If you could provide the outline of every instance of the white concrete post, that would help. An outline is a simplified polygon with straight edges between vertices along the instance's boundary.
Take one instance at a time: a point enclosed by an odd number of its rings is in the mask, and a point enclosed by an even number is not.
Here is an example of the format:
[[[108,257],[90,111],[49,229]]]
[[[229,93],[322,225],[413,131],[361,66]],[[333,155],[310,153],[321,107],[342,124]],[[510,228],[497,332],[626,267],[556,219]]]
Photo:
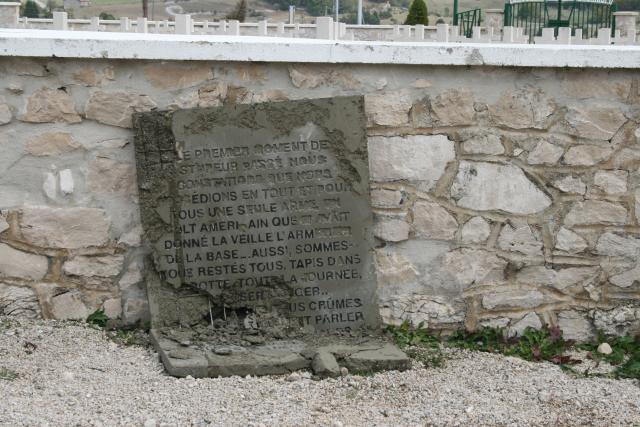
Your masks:
[[[414,37],[416,41],[423,41],[424,39],[424,25],[420,24],[416,24],[414,28],[415,28],[415,30]]]
[[[130,31],[130,22],[128,17],[121,17],[120,20],[120,31],[122,32],[126,32]]]
[[[333,18],[329,17],[317,17],[316,20],[316,38],[321,39],[327,39],[331,40],[334,39],[333,32]]]
[[[474,26],[473,28],[472,26],[472,40],[475,42],[482,42],[482,36],[481,32],[482,28],[478,26]]]
[[[147,18],[143,17],[139,17],[137,18],[136,27],[136,32],[139,33],[146,33],[148,32],[147,23]]]
[[[611,43],[611,29],[609,28],[600,28],[598,29],[597,38],[595,44],[602,45],[610,45]]]
[[[175,34],[190,35],[192,32],[191,16],[187,14],[179,14],[175,16]]]
[[[293,5],[289,5],[289,24],[294,24],[295,22],[295,6]]]
[[[240,34],[240,22],[237,20],[229,20],[228,23],[228,34],[234,36],[239,36]]]
[[[441,42],[449,42],[449,25],[447,24],[437,24],[436,27],[436,41]]]
[[[486,28],[494,28],[494,34],[499,34],[502,29],[504,25],[504,9],[485,9],[484,12],[484,21]]]
[[[13,28],[17,27],[19,19],[19,14],[20,2],[0,2],[0,28]]]
[[[613,13],[615,21],[616,30],[620,30],[622,37],[626,36],[627,37],[631,36],[635,37],[636,33],[636,24],[639,12],[627,11],[622,12],[615,12]]]
[[[514,27],[510,26],[507,26],[503,28],[503,37],[502,41],[505,43],[514,43],[514,38],[515,34]]]
[[[258,36],[267,36],[268,34],[268,32],[267,21],[265,20],[258,22]]]
[[[571,28],[569,27],[560,27],[558,30],[558,35],[557,40],[558,44],[571,44]]]
[[[99,31],[100,29],[100,21],[99,17],[92,17],[91,20],[90,27],[90,31]]]
[[[53,12],[53,29],[56,30],[68,30],[68,16],[66,12]]]
[[[285,32],[285,27],[284,22],[278,22],[277,27],[277,32],[278,36],[284,36]]]

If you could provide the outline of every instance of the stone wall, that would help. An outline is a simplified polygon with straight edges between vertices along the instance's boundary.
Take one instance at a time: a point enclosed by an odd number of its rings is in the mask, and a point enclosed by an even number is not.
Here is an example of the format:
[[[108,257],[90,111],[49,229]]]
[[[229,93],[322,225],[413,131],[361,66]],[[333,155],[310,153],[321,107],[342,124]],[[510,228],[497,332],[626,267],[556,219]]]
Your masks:
[[[441,330],[486,325],[506,327],[514,334],[528,326],[559,325],[570,338],[586,339],[598,329],[614,334],[640,330],[640,109],[640,72],[620,70],[378,65],[349,65],[158,61],[1,58],[0,117],[0,313],[55,318],[82,318],[99,308],[129,324],[149,319],[140,271],[142,256],[130,113],[148,110],[364,94],[367,108],[372,201],[374,208],[380,308],[385,321],[393,324],[405,319]]]

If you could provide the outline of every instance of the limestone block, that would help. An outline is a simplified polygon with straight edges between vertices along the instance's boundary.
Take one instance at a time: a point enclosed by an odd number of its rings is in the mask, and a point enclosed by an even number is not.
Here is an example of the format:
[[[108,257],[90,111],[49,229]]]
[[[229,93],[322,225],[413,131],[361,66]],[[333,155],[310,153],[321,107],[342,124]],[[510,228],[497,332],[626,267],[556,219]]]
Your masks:
[[[455,159],[454,143],[444,135],[413,135],[404,137],[370,137],[368,141],[369,155],[369,162],[372,181],[394,181],[398,180],[419,181],[423,182],[425,190],[432,188],[442,175],[448,163]]]
[[[597,330],[601,330],[608,335],[615,335],[620,336],[626,334],[637,334],[640,330],[640,307],[632,306],[619,306],[607,311],[603,310],[593,310],[594,325]]]
[[[413,104],[409,113],[411,124],[415,127],[421,128],[424,127],[431,127],[435,124],[431,113],[430,100],[428,96]]]
[[[529,255],[542,255],[542,242],[537,239],[529,225],[525,223],[517,223],[512,226],[511,224],[506,224],[501,231],[498,240],[498,246],[505,251],[514,251]]]
[[[573,267],[553,269],[542,266],[528,266],[517,272],[516,278],[517,282],[521,284],[550,286],[555,288],[561,290],[580,284],[584,286],[589,284],[598,282],[600,275],[600,267]]]
[[[453,239],[458,228],[458,224],[454,216],[449,213],[446,209],[436,203],[423,200],[417,200],[412,209],[413,219],[412,228],[416,236],[430,239],[443,240],[448,240]]]
[[[625,194],[627,191],[627,182],[629,175],[628,171],[620,170],[613,170],[611,171],[597,171],[594,176],[594,185],[599,188],[607,194],[618,195]]]
[[[564,227],[561,227],[556,236],[556,241],[555,248],[559,250],[574,254],[584,251],[588,246],[587,242],[578,234]]]
[[[121,291],[125,291],[137,284],[142,282],[143,278],[142,273],[142,266],[137,262],[132,262],[127,268],[125,272],[122,276],[119,281],[119,287]]]
[[[457,126],[473,124],[475,115],[473,93],[468,89],[447,89],[431,100],[431,114],[434,121],[437,126]]]
[[[79,290],[73,290],[54,296],[50,300],[50,311],[53,318],[59,320],[85,320],[92,312],[83,301]]]
[[[405,216],[376,216],[375,224],[373,230],[373,235],[385,241],[396,242],[407,240],[409,236],[410,227],[405,218]]]
[[[403,199],[402,192],[397,190],[379,189],[372,189],[371,192],[371,201],[372,207],[377,208],[385,208],[392,209],[401,207],[403,203]]]
[[[541,305],[544,301],[544,295],[540,292],[536,290],[506,289],[490,293],[483,296],[482,301],[483,307],[489,310],[521,308],[528,309],[534,308]]]
[[[111,319],[115,319],[119,318],[122,314],[122,302],[121,298],[113,298],[106,300],[103,304],[102,308],[106,316]]]
[[[105,256],[76,256],[63,264],[63,270],[65,274],[69,275],[91,277],[110,277],[117,276],[122,270],[124,260],[124,256],[120,255],[107,255]]]
[[[569,108],[565,117],[570,132],[573,134],[583,138],[597,140],[610,140],[627,120],[625,116],[618,106],[597,102],[593,103],[582,103]]]
[[[0,212],[0,233],[1,233],[9,229],[10,227],[4,215],[3,215],[1,211]]]
[[[348,90],[354,90],[361,84],[346,67],[326,66],[318,64],[309,65],[301,64],[289,65],[288,71],[292,84],[297,88],[308,89],[312,89],[322,85],[338,86]]]
[[[529,313],[521,319],[516,322],[510,327],[507,332],[507,336],[511,338],[514,337],[521,337],[527,328],[532,328],[538,330],[542,328],[542,323],[538,315],[534,313]]]
[[[11,122],[13,115],[10,106],[5,102],[4,98],[0,97],[0,125],[4,125]]]
[[[123,321],[127,324],[143,323],[149,320],[150,316],[148,301],[146,297],[136,297],[134,298],[127,298],[124,304],[122,316]]]
[[[41,317],[41,312],[37,296],[31,288],[16,286],[0,282],[0,315],[21,317],[26,318],[37,318]]]
[[[632,168],[634,164],[640,161],[640,149],[624,147],[615,152],[612,158],[612,163],[613,167],[620,168]]]
[[[136,247],[140,246],[142,237],[143,230],[141,225],[137,225],[137,226],[125,233],[119,238],[118,243],[128,245],[126,246]]]
[[[640,255],[640,238],[636,238],[629,236],[623,236],[608,232],[602,235],[598,240],[596,246],[596,251],[599,255],[612,256],[618,256],[635,259]]]
[[[580,69],[575,72],[571,72],[567,73],[562,85],[563,90],[569,97],[580,99],[612,99],[622,101],[626,101],[630,93],[632,80],[630,78],[613,76],[611,73],[604,73],[594,74],[592,70]]]
[[[483,217],[476,216],[467,221],[462,228],[461,235],[462,243],[472,243],[476,244],[484,242],[489,237],[490,233],[490,227],[487,221]]]
[[[498,135],[488,134],[469,139],[462,144],[462,148],[465,153],[472,154],[499,155],[504,154],[504,148]]]
[[[53,123],[57,122],[68,123],[77,123],[81,122],[81,118],[76,111],[73,100],[65,90],[59,89],[41,88],[33,93],[28,99],[24,114],[20,118],[21,121],[36,123]]]
[[[435,328],[454,323],[460,323],[464,321],[465,315],[464,310],[460,307],[455,306],[445,298],[431,296],[415,295],[408,297],[395,299],[383,302],[383,308],[381,312],[384,322],[390,324],[400,324],[406,320],[415,325],[422,323],[427,328]]]
[[[550,143],[544,140],[540,140],[533,151],[529,153],[527,158],[527,162],[531,164],[546,164],[551,165],[556,164],[561,157],[564,152],[564,148],[558,146]]]
[[[127,128],[132,127],[132,113],[137,112],[149,111],[158,106],[150,97],[129,92],[122,91],[106,92],[100,90],[92,93],[89,98],[85,107],[85,112],[86,118],[95,120],[101,123]]]
[[[80,207],[66,208],[53,208],[37,206],[28,206],[23,208],[21,212],[20,231],[25,241],[34,245],[44,247],[76,249],[91,246],[101,246],[108,242],[109,236],[110,220],[102,209]]]
[[[226,83],[219,81],[213,81],[205,84],[198,89],[198,100],[197,105],[200,107],[214,107],[222,105],[222,104],[227,97],[228,91],[228,86]]]
[[[103,79],[103,75],[98,73],[93,67],[87,66],[88,67],[83,67],[74,72],[72,75],[73,80],[79,84],[85,86],[90,87],[101,86]]]
[[[461,288],[465,288],[471,285],[476,284],[499,282],[504,279],[504,270],[508,263],[496,255],[488,251],[480,249],[461,248],[447,253],[443,258],[443,269],[451,276],[455,279],[455,284]]]
[[[26,142],[25,147],[26,153],[36,156],[56,156],[82,148],[82,146],[79,142],[75,140],[71,134],[66,132],[46,132],[45,133],[29,138]]]
[[[103,157],[96,157],[89,165],[87,177],[87,183],[88,187],[92,192],[102,194],[111,194],[123,196],[131,196],[137,194],[136,181],[136,173],[134,165]]]
[[[551,199],[532,182],[526,176],[522,170],[516,166],[508,164],[504,165],[484,162],[461,161],[455,181],[451,188],[451,196],[457,200],[457,204],[462,207],[480,211],[498,210],[516,214],[530,214],[540,212],[551,205]]]
[[[159,63],[151,64],[144,68],[144,74],[148,81],[154,86],[163,89],[180,89],[194,86],[207,80],[213,79],[213,72],[210,65],[206,63],[196,63],[185,64],[172,62],[168,63]]]
[[[594,328],[590,321],[585,314],[572,310],[559,312],[557,316],[558,327],[562,330],[564,338],[582,342],[590,340],[593,336],[595,332]]]
[[[37,280],[42,279],[46,274],[48,270],[48,261],[45,256],[37,255],[17,250],[6,244],[0,242],[0,275],[19,278]]]
[[[609,282],[616,286],[623,288],[628,288],[636,284],[640,283],[640,262],[636,261],[636,263],[634,267],[630,269],[619,274],[613,276],[609,278]]]
[[[609,147],[604,147],[592,145],[577,145],[569,148],[561,161],[565,164],[575,166],[591,166],[606,160],[610,156],[613,151],[613,149]]]
[[[593,200],[585,200],[587,201],[574,203],[570,210],[564,218],[564,225],[568,227],[579,225],[603,224],[606,225],[624,225],[627,221],[627,209],[619,204],[605,201]]]
[[[553,182],[553,186],[557,188],[561,191],[567,193],[571,193],[584,195],[586,192],[586,184],[579,178],[574,177],[568,174],[567,176],[557,179]]]
[[[547,97],[541,90],[529,86],[515,90],[508,90],[502,93],[496,104],[489,106],[489,112],[494,122],[500,125],[516,129],[524,129],[529,128],[542,129],[546,129],[556,108],[555,103]]]
[[[289,99],[288,95],[282,90],[270,89],[254,95],[253,100],[254,103],[267,102],[281,101],[285,101]]]
[[[481,327],[488,328],[496,328],[503,329],[508,326],[509,322],[510,324],[511,319],[506,317],[497,317],[495,318],[485,319],[480,321],[479,324]]]
[[[412,106],[411,98],[407,94],[399,92],[394,92],[390,93],[374,93],[365,95],[365,106],[366,114],[368,119],[369,125],[388,126],[400,126],[408,124],[409,116],[409,112]]]
[[[640,188],[635,190],[635,201],[634,205],[635,209],[635,214],[636,220],[640,225]]]
[[[377,282],[378,286],[378,296],[382,299],[386,299],[397,296],[398,288],[408,289],[418,282],[420,273],[407,257],[401,254],[390,252],[381,251],[376,251]]]

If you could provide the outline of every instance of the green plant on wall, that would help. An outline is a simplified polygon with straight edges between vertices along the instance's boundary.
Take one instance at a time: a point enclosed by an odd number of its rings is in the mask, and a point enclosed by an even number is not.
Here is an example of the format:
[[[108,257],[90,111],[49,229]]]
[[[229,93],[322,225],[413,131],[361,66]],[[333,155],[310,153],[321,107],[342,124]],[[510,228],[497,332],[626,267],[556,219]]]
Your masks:
[[[404,25],[418,25],[416,24],[428,25],[429,23],[427,6],[424,0],[413,0],[409,9],[408,15],[405,21]]]

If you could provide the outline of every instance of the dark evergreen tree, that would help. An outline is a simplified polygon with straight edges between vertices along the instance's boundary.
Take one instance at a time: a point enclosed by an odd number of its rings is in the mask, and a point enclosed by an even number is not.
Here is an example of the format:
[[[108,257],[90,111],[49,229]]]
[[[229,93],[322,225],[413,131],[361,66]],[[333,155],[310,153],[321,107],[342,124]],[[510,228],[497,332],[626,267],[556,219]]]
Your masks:
[[[413,0],[409,9],[408,15],[405,21],[404,25],[414,25],[419,24],[428,25],[429,22],[428,17],[428,11],[427,6],[424,0]]]
[[[24,4],[22,14],[22,16],[29,18],[38,18],[40,15],[40,13],[38,5],[32,0],[27,0]]]
[[[226,16],[226,19],[233,20],[237,20],[244,23],[247,13],[247,4],[246,0],[239,0],[232,12]]]

